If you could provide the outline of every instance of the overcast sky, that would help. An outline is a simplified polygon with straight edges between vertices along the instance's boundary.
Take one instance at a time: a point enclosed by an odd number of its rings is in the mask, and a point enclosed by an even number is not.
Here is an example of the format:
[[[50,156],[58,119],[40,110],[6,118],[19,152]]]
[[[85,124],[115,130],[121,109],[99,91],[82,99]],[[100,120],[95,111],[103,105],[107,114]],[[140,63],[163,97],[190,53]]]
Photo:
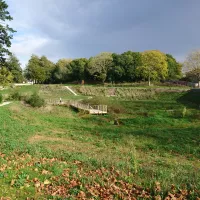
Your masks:
[[[69,58],[88,57],[93,56],[101,52],[112,52],[121,53],[128,50],[137,51],[141,51],[153,49],[158,49],[164,52],[174,55],[179,61],[183,61],[188,52],[200,48],[200,27],[199,23],[200,17],[200,0],[5,0],[9,5],[9,10],[14,19],[11,24],[13,28],[18,31],[14,36],[13,42],[11,50],[15,53],[24,67],[32,54],[40,55],[45,55],[51,60],[55,62],[60,58]]]

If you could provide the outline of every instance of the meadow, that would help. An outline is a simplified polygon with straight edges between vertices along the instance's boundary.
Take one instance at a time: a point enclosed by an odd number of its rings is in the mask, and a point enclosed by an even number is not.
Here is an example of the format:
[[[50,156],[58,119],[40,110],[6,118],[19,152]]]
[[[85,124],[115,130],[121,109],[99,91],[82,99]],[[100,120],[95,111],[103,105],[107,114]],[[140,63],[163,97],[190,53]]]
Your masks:
[[[1,91],[5,99],[9,99],[12,93],[17,92],[24,96],[31,95],[34,91],[46,100],[51,99],[76,100],[92,104],[107,104],[109,113],[105,115],[89,115],[83,112],[78,112],[65,105],[56,106],[50,105],[40,108],[33,108],[21,101],[12,100],[11,104],[0,108],[0,188],[0,197],[7,199],[159,199],[198,199],[200,195],[200,112],[199,108],[200,100],[200,91],[188,91],[188,88],[144,88],[118,87],[113,93],[113,88],[108,87],[82,86],[70,86],[78,93],[78,97],[72,94],[61,85],[35,85],[8,89]],[[115,125],[116,119],[120,125]]]

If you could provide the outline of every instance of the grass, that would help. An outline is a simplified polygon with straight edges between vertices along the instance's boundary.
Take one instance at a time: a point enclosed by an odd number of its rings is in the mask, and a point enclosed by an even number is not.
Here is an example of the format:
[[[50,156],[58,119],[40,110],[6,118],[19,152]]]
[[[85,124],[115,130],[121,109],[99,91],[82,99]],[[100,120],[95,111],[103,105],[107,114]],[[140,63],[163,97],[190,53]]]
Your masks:
[[[37,199],[78,199],[89,198],[104,199],[107,195],[116,199],[124,199],[128,198],[125,190],[134,197],[143,199],[142,192],[143,188],[150,200],[158,194],[163,199],[174,184],[175,189],[174,193],[180,193],[179,189],[191,191],[186,199],[195,199],[199,196],[200,184],[200,111],[194,106],[190,106],[191,96],[186,92],[173,93],[167,94],[162,92],[157,94],[156,98],[139,100],[126,100],[113,97],[98,97],[91,99],[81,95],[75,98],[92,104],[101,103],[108,104],[109,114],[104,116],[93,116],[76,112],[67,107],[49,105],[43,108],[32,108],[23,104],[22,102],[16,101],[9,105],[0,108],[0,179],[1,188],[0,193],[1,197],[9,197],[13,199],[26,199],[27,197]],[[75,99],[69,92],[58,86],[28,86],[19,88],[19,93],[26,94],[36,91],[46,99],[61,97],[67,99]],[[12,89],[2,91],[4,96],[9,95]],[[117,118],[121,125],[116,126],[113,121]],[[183,117],[182,113],[186,106],[186,113]],[[137,193],[131,192],[133,187]],[[199,104],[196,100],[192,105]]]

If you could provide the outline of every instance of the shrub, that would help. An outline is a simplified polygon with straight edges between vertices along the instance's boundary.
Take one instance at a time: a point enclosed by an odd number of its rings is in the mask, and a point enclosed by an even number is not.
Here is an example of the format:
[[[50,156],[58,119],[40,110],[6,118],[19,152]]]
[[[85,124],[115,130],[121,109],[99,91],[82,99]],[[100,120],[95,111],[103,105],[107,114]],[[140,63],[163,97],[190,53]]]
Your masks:
[[[0,103],[2,103],[3,99],[3,97],[1,93],[0,94]]]
[[[26,103],[27,103],[33,107],[41,107],[45,105],[45,100],[38,95],[37,93],[33,93],[27,100],[26,98]]]
[[[9,97],[9,100],[15,100],[19,101],[22,100],[23,96],[17,91],[15,91],[11,93]]]

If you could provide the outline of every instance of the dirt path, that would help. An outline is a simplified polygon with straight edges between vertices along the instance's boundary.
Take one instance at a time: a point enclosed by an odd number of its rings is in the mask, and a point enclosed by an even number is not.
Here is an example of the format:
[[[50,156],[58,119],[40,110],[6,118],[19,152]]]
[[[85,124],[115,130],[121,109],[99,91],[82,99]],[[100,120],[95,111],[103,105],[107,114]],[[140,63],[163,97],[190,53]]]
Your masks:
[[[76,96],[78,95],[72,90],[72,89],[67,86],[65,86],[70,92]]]
[[[12,102],[5,102],[1,104],[0,103],[0,107],[3,106],[8,105]]]

